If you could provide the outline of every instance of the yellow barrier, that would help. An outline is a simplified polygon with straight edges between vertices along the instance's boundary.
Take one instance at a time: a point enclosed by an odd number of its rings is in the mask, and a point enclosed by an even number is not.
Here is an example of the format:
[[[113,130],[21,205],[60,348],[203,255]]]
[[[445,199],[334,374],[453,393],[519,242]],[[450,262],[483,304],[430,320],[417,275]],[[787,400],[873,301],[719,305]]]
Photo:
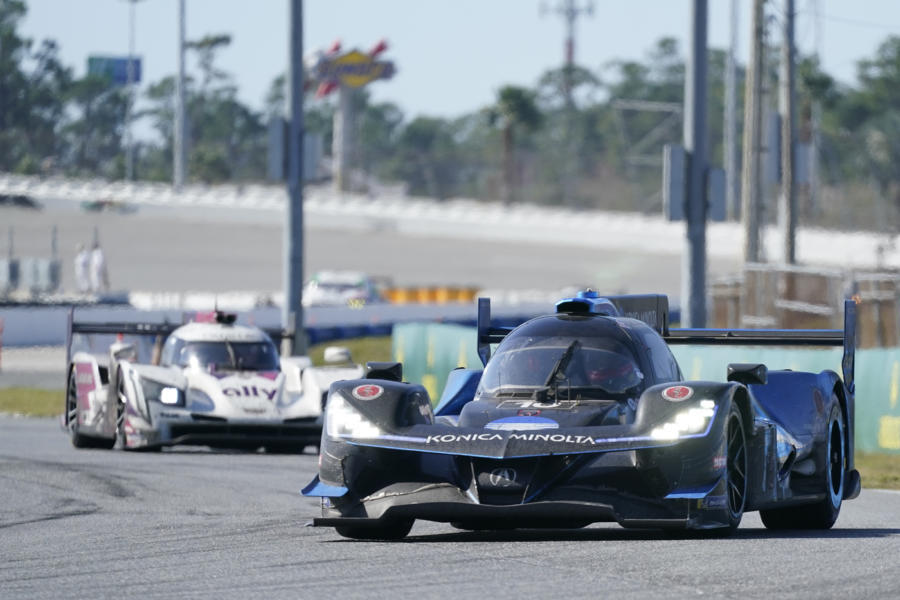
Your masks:
[[[394,304],[407,304],[411,303],[428,304],[462,303],[474,301],[480,288],[472,287],[444,286],[418,286],[416,287],[395,287],[386,289],[383,294],[388,302]]]

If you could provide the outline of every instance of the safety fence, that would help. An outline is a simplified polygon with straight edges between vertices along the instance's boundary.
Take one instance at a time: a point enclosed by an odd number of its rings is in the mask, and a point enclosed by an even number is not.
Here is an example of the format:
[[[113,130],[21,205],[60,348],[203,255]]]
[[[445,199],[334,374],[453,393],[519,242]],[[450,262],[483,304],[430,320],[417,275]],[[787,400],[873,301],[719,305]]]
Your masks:
[[[753,328],[757,327],[789,329],[820,328],[830,329],[843,327],[843,299],[853,297],[858,301],[858,348],[900,346],[900,276],[896,271],[826,268],[819,266],[807,266],[747,263],[739,275],[711,282],[711,327],[722,328]]]
[[[900,348],[858,349],[856,356],[856,403],[855,418],[856,446],[858,450],[900,454]],[[394,359],[403,362],[404,380],[425,385],[435,403],[443,391],[448,373],[456,367],[480,368],[481,363],[476,353],[476,328],[457,325],[411,323],[394,326],[392,338]],[[825,349],[768,348],[732,346],[725,351],[720,347],[688,346],[672,346],[673,351],[686,379],[724,381],[728,363],[753,362],[766,364],[770,369],[790,369],[798,371],[818,372],[828,369],[841,373],[841,350],[837,348]]]

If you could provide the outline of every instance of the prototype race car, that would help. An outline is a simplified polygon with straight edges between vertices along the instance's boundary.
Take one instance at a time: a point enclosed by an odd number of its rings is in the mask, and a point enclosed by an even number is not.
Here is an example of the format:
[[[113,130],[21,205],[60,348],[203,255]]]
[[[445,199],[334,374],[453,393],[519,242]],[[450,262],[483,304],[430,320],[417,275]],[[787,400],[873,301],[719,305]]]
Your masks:
[[[479,299],[478,343],[485,370],[454,369],[435,409],[424,387],[402,382],[400,363],[370,363],[366,379],[337,382],[330,387],[322,436],[319,473],[301,493],[322,498],[322,515],[312,525],[334,527],[342,537],[388,539],[405,537],[416,519],[444,522],[469,530],[529,527],[581,527],[606,520],[627,527],[699,530],[727,535],[738,527],[744,512],[759,510],[767,528],[831,528],[844,501],[860,494],[860,476],[854,468],[854,368],[855,304],[845,304],[845,330],[668,330],[668,299],[664,296],[625,296],[602,298],[589,291],[557,302],[555,313],[533,319],[510,331],[490,327],[490,301]],[[724,382],[686,381],[666,342],[698,344],[843,345],[843,379],[830,369],[815,373],[767,369],[765,364],[730,364]]]
[[[329,347],[324,354],[328,366],[314,367],[308,357],[281,357],[269,335],[259,328],[235,324],[235,316],[216,312],[212,322],[195,322],[176,327],[168,325],[70,323],[70,348],[76,349],[69,362],[64,423],[74,446],[107,448],[148,449],[184,444],[253,449],[264,447],[268,451],[301,451],[307,446],[317,446],[320,440],[323,408],[329,384],[337,380],[358,378],[364,373],[361,366],[353,364],[346,348]],[[90,337],[116,335],[118,339],[109,346],[106,360],[91,350],[104,342]]]
[[[355,271],[318,271],[305,283],[302,295],[303,306],[347,306],[359,308],[365,305],[383,301],[381,293],[375,280],[364,273]]]

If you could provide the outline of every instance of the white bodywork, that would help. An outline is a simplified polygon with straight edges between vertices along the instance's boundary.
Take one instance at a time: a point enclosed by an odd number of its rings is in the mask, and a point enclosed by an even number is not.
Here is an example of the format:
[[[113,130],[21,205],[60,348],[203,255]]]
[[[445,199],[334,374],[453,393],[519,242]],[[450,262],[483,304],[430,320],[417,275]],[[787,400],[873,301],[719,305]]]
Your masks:
[[[304,306],[360,306],[380,300],[380,296],[372,279],[362,272],[350,271],[322,271],[315,274],[304,286],[302,300]]]
[[[160,365],[138,364],[134,345],[118,343],[110,347],[107,362],[89,353],[78,351],[71,360],[65,420],[76,446],[112,446],[117,440],[125,448],[155,447],[185,443],[190,444],[283,450],[299,450],[308,445],[318,445],[324,395],[333,381],[362,377],[363,367],[354,364],[314,367],[308,357],[278,357],[274,345],[264,332],[254,327],[216,323],[190,323],[172,331],[163,347]],[[212,362],[203,363],[187,349],[206,348],[214,355],[236,359],[238,348],[259,350],[262,357],[254,366],[266,365],[273,368],[242,369],[240,359],[226,366]]]

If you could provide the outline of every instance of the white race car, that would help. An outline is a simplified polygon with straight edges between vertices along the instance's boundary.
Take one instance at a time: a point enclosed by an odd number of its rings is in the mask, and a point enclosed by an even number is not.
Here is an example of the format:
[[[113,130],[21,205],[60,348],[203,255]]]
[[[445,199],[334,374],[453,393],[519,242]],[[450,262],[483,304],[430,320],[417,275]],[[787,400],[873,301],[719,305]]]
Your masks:
[[[216,312],[214,322],[193,322],[176,328],[169,325],[77,323],[70,325],[70,348],[64,424],[75,447],[113,448],[116,444],[125,449],[152,449],[181,444],[253,449],[262,447],[271,452],[296,451],[319,444],[324,400],[331,382],[362,377],[363,367],[352,363],[346,348],[329,347],[324,355],[328,366],[314,367],[308,357],[280,357],[270,335],[258,328],[234,324],[234,316]],[[108,354],[99,356],[91,350],[104,344],[104,335],[118,338],[111,345],[107,338]]]
[[[352,271],[318,271],[305,284],[302,295],[303,306],[348,306],[356,308],[369,304],[383,301],[382,297],[375,280],[362,272]]]

